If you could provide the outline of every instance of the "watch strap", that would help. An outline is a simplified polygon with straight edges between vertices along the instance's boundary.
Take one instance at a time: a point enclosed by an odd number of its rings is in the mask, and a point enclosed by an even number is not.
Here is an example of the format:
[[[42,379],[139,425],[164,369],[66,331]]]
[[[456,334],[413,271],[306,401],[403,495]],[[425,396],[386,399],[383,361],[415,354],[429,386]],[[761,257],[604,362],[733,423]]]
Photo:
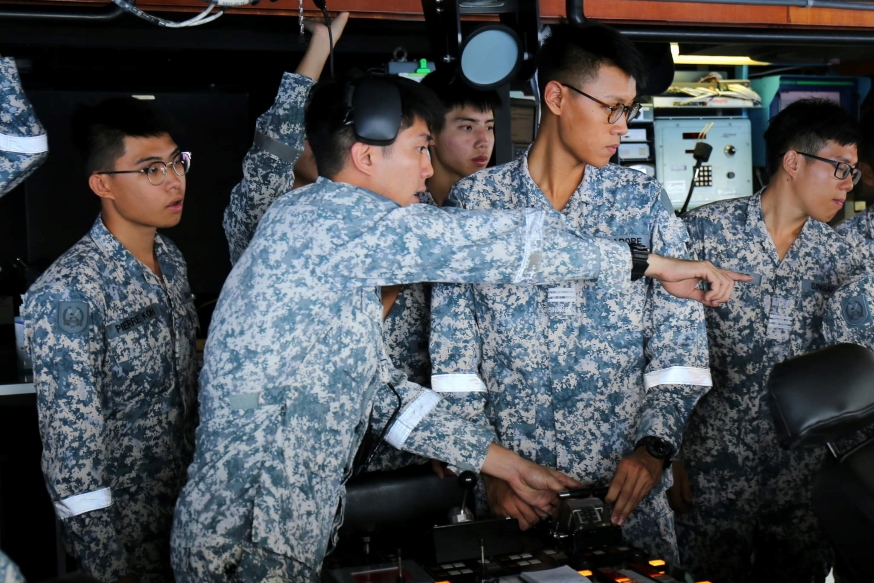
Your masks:
[[[631,253],[632,260],[631,281],[635,281],[644,276],[649,267],[648,258],[650,252],[649,249],[640,244],[628,242]]]

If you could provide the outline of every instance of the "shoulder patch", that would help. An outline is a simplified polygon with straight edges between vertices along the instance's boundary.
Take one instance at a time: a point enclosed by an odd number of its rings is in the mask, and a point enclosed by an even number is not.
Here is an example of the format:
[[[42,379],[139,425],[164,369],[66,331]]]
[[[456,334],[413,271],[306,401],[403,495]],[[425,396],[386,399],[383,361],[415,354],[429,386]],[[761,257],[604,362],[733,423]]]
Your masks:
[[[862,325],[872,320],[866,295],[859,294],[842,300],[841,305],[841,314],[848,326],[854,327]]]
[[[82,301],[58,301],[58,326],[61,331],[72,334],[80,333],[86,329],[89,323],[89,304]]]

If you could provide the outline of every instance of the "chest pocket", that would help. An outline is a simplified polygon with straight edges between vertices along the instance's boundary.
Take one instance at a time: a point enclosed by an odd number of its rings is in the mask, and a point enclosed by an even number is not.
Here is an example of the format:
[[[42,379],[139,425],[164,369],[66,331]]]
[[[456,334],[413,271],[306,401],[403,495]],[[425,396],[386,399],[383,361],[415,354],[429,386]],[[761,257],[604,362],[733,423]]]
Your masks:
[[[615,331],[627,332],[632,331],[642,331],[648,282],[642,279],[622,291],[607,290],[598,286],[596,282],[581,282],[577,285],[582,286],[582,301],[581,312],[587,321],[587,325],[604,333]]]
[[[126,364],[125,370],[129,373],[142,368],[150,362],[153,364],[161,360],[161,356],[172,344],[169,328],[166,321],[167,317],[162,307],[157,303],[130,312],[122,317],[106,326],[106,335],[110,349],[110,354],[113,364]]]
[[[732,291],[732,300],[739,300],[734,304],[747,308],[763,305],[763,299],[766,293],[763,287],[763,278],[761,274],[741,267],[728,266],[723,268],[747,274],[752,276],[754,280],[747,282],[736,282]],[[716,309],[728,309],[732,302],[726,302],[723,306]],[[705,283],[707,289],[709,289],[709,283]]]
[[[836,279],[828,274],[816,274],[816,275],[802,279],[801,284],[799,312],[803,318],[810,320],[802,325],[807,330],[820,330],[822,317],[828,300],[839,287]]]
[[[574,287],[579,287],[582,304],[580,311],[586,321],[586,325],[599,330],[601,334],[621,333],[643,331],[643,315],[645,311],[648,285],[647,279],[642,279],[623,290],[610,290],[599,287],[595,281],[573,282]],[[648,248],[652,245],[649,231],[642,229],[618,229],[614,227],[612,234],[596,230],[596,235],[609,237],[617,242],[641,245]]]

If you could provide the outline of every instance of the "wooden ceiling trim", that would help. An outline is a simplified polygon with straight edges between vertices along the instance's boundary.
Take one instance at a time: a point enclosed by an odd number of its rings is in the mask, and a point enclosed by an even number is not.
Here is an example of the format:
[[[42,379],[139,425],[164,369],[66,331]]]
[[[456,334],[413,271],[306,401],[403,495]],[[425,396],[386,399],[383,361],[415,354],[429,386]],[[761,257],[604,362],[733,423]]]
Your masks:
[[[721,4],[643,0],[585,0],[584,4],[587,17],[611,23],[724,26],[748,26],[790,28],[818,28],[822,27],[861,28],[874,28],[874,11],[848,10],[775,6]],[[409,20],[423,20],[421,0],[329,0],[329,6],[332,11],[351,11],[354,17],[367,18]],[[229,13],[260,15],[296,16],[298,12],[298,0],[262,0],[259,4],[230,9]],[[199,0],[139,0],[136,6],[147,11],[193,12],[202,10],[206,4]],[[34,6],[91,6],[112,4],[106,0],[0,0],[0,4],[10,4]],[[540,0],[541,17],[544,22],[554,22],[565,15],[565,0]],[[309,16],[318,16],[309,0],[305,0],[305,13]]]

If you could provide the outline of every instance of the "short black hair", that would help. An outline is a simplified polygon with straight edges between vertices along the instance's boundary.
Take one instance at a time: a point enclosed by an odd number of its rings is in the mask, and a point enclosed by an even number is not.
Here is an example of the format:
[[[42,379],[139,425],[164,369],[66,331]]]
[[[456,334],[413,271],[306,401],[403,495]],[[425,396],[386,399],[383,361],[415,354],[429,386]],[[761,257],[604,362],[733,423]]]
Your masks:
[[[307,101],[305,116],[305,131],[315,158],[319,174],[331,179],[342,170],[352,146],[356,140],[352,126],[347,123],[349,108],[347,103],[349,87],[361,78],[357,77],[342,81],[326,80],[318,82],[311,91]],[[423,120],[433,134],[443,130],[445,110],[437,96],[429,89],[412,80],[396,76],[380,76],[379,78],[396,86],[400,93],[402,113],[400,132],[410,127],[419,119]]]
[[[588,21],[584,24],[563,22],[551,26],[551,32],[544,42],[538,56],[538,81],[542,97],[546,86],[551,80],[572,84],[578,87],[595,78],[602,66],[615,66],[633,78],[638,88],[644,87],[646,82],[646,68],[643,58],[634,44],[615,29],[593,21]]]
[[[495,90],[482,90],[474,88],[464,81],[454,66],[449,65],[439,68],[425,76],[421,81],[422,85],[432,90],[440,100],[447,111],[463,107],[471,107],[482,113],[493,112],[501,106],[501,98]]]
[[[131,97],[119,97],[105,100],[95,105],[80,105],[73,114],[71,121],[72,139],[83,155],[85,162],[85,170],[87,175],[104,170],[113,170],[118,159],[124,155],[124,137],[144,138],[171,135],[173,129],[170,120],[161,114],[152,103]]]
[[[862,138],[861,130],[853,115],[834,102],[821,98],[807,98],[792,103],[772,118],[764,135],[766,147],[766,162],[769,173],[773,176],[782,165],[782,158],[786,151],[791,150],[815,154],[825,147],[830,140],[843,146],[860,145]]]

